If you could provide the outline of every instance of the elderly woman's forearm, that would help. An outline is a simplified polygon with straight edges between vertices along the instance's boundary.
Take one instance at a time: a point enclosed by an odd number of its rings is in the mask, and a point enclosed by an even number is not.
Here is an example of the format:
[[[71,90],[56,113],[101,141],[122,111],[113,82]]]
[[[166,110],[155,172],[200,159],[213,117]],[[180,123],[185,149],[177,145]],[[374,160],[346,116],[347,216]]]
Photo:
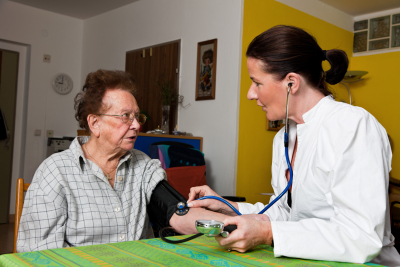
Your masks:
[[[200,219],[209,220],[213,220],[222,221],[229,216],[219,213],[218,213],[201,208],[191,208],[187,214],[183,216],[179,216],[175,214],[171,217],[170,221],[170,225],[174,228],[175,231],[181,234],[194,234],[198,233],[195,226],[195,221]]]

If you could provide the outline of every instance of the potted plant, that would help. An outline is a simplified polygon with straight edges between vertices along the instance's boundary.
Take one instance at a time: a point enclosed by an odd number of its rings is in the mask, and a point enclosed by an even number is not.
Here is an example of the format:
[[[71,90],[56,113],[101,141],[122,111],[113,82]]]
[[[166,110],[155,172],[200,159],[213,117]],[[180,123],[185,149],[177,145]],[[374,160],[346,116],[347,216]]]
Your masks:
[[[160,92],[162,104],[162,115],[161,130],[166,133],[168,134],[169,132],[169,118],[170,106],[174,101],[178,99],[179,94],[174,93],[174,88],[170,80],[167,80],[164,74],[163,74],[160,80],[158,81],[158,85],[160,89]]]

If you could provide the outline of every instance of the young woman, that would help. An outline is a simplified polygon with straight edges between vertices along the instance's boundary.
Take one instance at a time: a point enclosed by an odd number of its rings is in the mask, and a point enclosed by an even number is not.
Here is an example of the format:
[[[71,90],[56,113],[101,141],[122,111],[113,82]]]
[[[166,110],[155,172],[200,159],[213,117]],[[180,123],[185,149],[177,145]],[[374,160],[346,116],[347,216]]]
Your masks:
[[[393,245],[395,240],[391,234],[388,201],[388,185],[392,155],[386,131],[373,116],[362,108],[335,101],[327,87],[327,83],[332,85],[341,81],[347,71],[348,59],[344,51],[336,49],[322,50],[313,36],[301,29],[289,26],[276,26],[257,36],[250,44],[247,51],[247,66],[252,83],[247,96],[249,100],[256,100],[258,106],[262,107],[270,121],[285,119],[287,98],[289,98],[288,112],[289,124],[289,158],[293,171],[293,182],[289,192],[262,215],[228,217],[224,221],[225,225],[234,224],[238,227],[228,238],[217,238],[221,246],[242,252],[261,244],[273,244],[275,257],[283,256],[321,260],[363,263],[371,261],[377,263],[392,266],[400,265],[400,257]],[[285,156],[284,139],[284,128],[274,137],[272,169],[272,184],[275,195],[271,197],[271,202],[287,187],[290,176]],[[191,201],[199,197],[217,194],[208,187],[191,188],[190,207],[205,207],[231,215],[234,215],[226,205],[216,200]],[[243,214],[256,214],[264,208],[264,204],[231,203]],[[325,73],[321,66],[325,59],[332,67]]]

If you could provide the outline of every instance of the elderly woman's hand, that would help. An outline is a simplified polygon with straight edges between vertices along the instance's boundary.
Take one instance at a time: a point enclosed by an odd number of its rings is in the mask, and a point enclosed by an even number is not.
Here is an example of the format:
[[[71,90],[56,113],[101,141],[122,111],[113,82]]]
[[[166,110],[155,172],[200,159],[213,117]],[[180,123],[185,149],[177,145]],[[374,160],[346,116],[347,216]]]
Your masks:
[[[215,237],[218,242],[220,246],[241,252],[245,252],[261,244],[271,245],[273,237],[272,233],[271,224],[269,220],[269,217],[263,214],[250,214],[246,215],[232,217],[228,217],[223,221],[225,226],[228,225],[237,225],[237,229],[235,230],[226,238],[219,236]]]
[[[222,202],[218,200],[212,199],[198,200],[194,200],[206,196],[214,196],[223,198],[215,192],[208,186],[204,185],[205,186],[192,187],[190,190],[188,202],[188,207],[193,207],[198,208],[202,207],[210,210],[228,215],[234,216],[236,214],[229,206]],[[238,206],[236,202],[232,202],[224,199],[232,205],[238,210]]]

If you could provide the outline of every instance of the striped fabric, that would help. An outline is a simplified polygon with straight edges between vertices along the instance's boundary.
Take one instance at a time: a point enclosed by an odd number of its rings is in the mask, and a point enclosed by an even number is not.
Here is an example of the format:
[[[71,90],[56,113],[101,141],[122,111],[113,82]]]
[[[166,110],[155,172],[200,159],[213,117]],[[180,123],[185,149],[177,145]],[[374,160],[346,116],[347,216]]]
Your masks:
[[[359,264],[343,263],[297,259],[292,259],[283,257],[275,258],[273,254],[273,248],[266,245],[262,245],[251,251],[246,253],[230,252],[218,246],[214,238],[208,238],[203,236],[188,242],[175,245],[163,242],[159,239],[150,239],[108,244],[87,246],[56,249],[5,255],[0,256],[0,266],[36,266],[40,267],[49,266],[53,267],[62,266],[102,266],[104,267],[115,266],[202,266],[309,266],[381,266],[374,264]],[[177,236],[170,239],[182,239],[187,236]]]

